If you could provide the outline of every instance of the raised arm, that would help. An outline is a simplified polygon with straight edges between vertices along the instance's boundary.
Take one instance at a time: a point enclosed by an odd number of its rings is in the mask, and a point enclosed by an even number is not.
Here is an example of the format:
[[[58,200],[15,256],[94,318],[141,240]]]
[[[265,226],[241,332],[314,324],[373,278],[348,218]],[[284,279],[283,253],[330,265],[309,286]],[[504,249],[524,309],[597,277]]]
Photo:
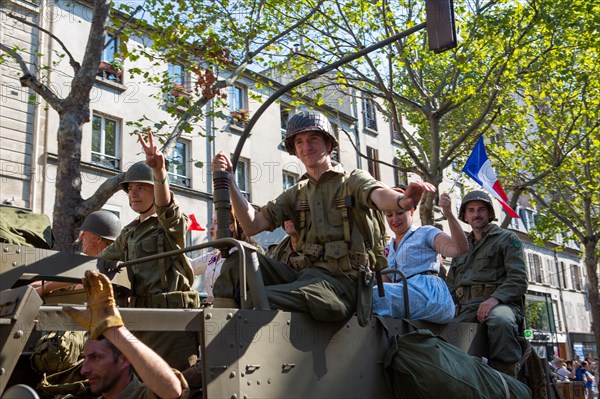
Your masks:
[[[395,212],[399,210],[407,211],[408,210],[416,207],[422,198],[424,192],[436,192],[435,188],[432,184],[424,182],[411,182],[403,195],[389,188],[376,188],[371,193],[371,199],[381,212]]]
[[[444,233],[438,234],[435,239],[434,244],[435,250],[440,254],[447,257],[456,257],[462,255],[468,251],[468,243],[466,235],[452,211],[451,200],[447,193],[443,193],[440,197],[439,205],[442,209],[444,215],[448,221],[450,229],[450,236]]]
[[[138,137],[146,156],[146,163],[152,170],[154,182],[154,202],[156,206],[163,207],[168,206],[171,200],[170,188],[168,180],[168,175],[166,169],[164,156],[158,149],[154,142],[152,131],[148,131],[148,142],[147,144],[142,135],[138,133]]]
[[[134,336],[124,325],[115,303],[112,285],[108,277],[95,271],[87,270],[82,281],[88,297],[86,308],[83,312],[68,306],[63,308],[76,322],[89,331],[91,339],[97,339],[102,335],[116,347],[117,347],[134,368],[140,377],[157,396],[165,398],[178,398],[183,392],[182,384],[168,364],[157,354]]]
[[[156,353],[142,342],[137,339],[125,326],[107,328],[102,335],[116,347],[120,351],[133,367],[140,378],[158,397],[165,398],[178,398],[182,395],[183,389],[182,384],[169,365]]]
[[[239,189],[235,180],[235,176],[232,172],[232,163],[225,153],[221,151],[214,158],[211,167],[213,172],[224,171],[228,172],[229,176],[229,182],[231,201],[233,209],[238,220],[247,236],[251,236],[259,233],[269,228],[269,223],[264,217],[261,212],[256,212],[252,205],[248,202]]]

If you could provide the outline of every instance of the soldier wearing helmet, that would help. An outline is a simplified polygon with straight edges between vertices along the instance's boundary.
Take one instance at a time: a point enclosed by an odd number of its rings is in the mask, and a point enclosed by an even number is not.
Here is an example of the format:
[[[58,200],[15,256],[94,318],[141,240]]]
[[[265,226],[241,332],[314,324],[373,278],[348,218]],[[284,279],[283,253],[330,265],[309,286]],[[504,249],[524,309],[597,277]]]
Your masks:
[[[522,354],[517,334],[524,317],[524,296],[527,289],[527,279],[524,254],[521,241],[515,234],[492,223],[495,217],[492,201],[484,191],[471,191],[464,196],[459,212],[459,219],[471,226],[472,230],[468,235],[469,251],[464,255],[453,258],[446,282],[456,303],[456,312],[455,321],[484,323],[487,329],[490,365],[499,371],[515,377],[517,372],[517,364]]]
[[[170,189],[164,156],[154,144],[153,134],[149,133],[147,143],[140,134],[139,140],[146,155],[146,160],[135,163],[126,172],[121,187],[127,194],[130,207],[140,215],[136,219],[124,227],[113,244],[100,253],[99,257],[109,260],[128,261],[185,247],[188,220],[179,207]],[[145,262],[127,267],[128,277],[131,283],[132,295],[129,299],[129,306],[148,308],[199,308],[199,297],[197,292],[191,289],[194,277],[192,268],[188,258],[184,256],[176,256]],[[177,333],[145,332],[135,333],[140,339],[163,357],[174,368],[183,370],[191,365],[188,358],[198,352],[194,334],[185,332]]]
[[[121,224],[119,218],[111,211],[101,210],[90,213],[85,219],[81,226],[78,240],[82,245],[82,253],[91,256],[96,256],[104,249],[114,242],[121,231]]]
[[[343,198],[353,197],[353,206],[364,210],[396,211],[400,209],[410,209],[418,203],[425,191],[434,191],[433,185],[425,183],[411,183],[403,196],[375,179],[362,169],[347,174],[341,165],[332,163],[330,155],[338,144],[325,114],[313,110],[296,113],[288,120],[285,142],[286,150],[301,161],[307,171],[297,184],[285,191],[258,211],[252,207],[238,189],[233,174],[231,161],[224,152],[218,152],[212,163],[213,172],[229,171],[230,190],[234,211],[246,234],[254,235],[266,230],[272,231],[280,226],[287,220],[291,220],[299,236],[292,267],[279,261],[258,254],[267,296],[271,308],[293,311],[309,312],[316,320],[343,320],[354,314],[357,309],[358,287],[358,278],[360,267],[369,266],[368,250],[365,245],[366,240],[355,223],[349,226],[343,223],[343,211],[339,205]],[[238,254],[234,253],[223,263],[221,275],[214,283],[215,307],[236,307],[239,298]],[[372,291],[369,286],[368,294],[371,299]]]

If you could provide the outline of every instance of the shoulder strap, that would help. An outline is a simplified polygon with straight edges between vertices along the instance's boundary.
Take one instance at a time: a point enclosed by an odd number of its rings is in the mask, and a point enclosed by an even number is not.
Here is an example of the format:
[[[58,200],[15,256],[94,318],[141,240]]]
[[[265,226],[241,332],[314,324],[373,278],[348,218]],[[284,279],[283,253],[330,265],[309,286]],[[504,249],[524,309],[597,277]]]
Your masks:
[[[300,226],[298,242],[298,248],[301,248],[304,243],[306,239],[306,232],[307,212],[310,210],[306,191],[306,187],[308,183],[308,179],[305,179],[298,182],[297,185],[298,193],[296,205],[296,210],[300,216]]]
[[[158,259],[161,282],[161,286],[164,293],[168,292],[169,290],[166,272],[165,260],[164,256]],[[165,238],[165,234],[164,229],[160,228],[158,230],[157,242],[157,246],[158,254],[161,254],[165,252],[165,246],[164,242]]]

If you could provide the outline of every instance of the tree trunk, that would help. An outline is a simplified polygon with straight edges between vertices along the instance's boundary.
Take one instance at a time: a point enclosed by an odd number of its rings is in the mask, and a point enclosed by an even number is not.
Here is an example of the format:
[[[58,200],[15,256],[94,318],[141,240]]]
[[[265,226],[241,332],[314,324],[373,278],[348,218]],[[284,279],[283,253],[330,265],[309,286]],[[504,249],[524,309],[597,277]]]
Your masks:
[[[600,307],[599,284],[598,274],[597,272],[599,258],[596,255],[596,248],[598,244],[598,239],[589,239],[584,243],[585,247],[585,262],[588,286],[588,300],[591,308],[592,324],[592,329],[596,342],[596,351],[600,350]]]
[[[76,238],[74,229],[80,226],[85,215],[82,214],[81,179],[80,167],[81,155],[82,126],[89,113],[88,105],[80,105],[64,112],[60,117],[60,122],[58,130],[58,150],[56,192],[53,214],[53,230],[55,238],[55,250],[69,250]]]

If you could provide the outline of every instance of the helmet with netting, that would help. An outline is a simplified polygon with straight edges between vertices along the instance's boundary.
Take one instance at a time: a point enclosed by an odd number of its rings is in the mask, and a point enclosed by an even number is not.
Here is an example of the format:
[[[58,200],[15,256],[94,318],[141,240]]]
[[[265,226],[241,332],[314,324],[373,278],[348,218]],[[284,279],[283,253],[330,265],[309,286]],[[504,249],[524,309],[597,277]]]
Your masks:
[[[287,124],[285,142],[285,147],[290,155],[295,155],[294,136],[301,133],[317,131],[322,133],[326,142],[330,142],[332,145],[332,151],[338,146],[338,142],[333,133],[332,127],[326,116],[318,111],[311,110],[309,111],[302,111],[294,115],[288,120]]]

